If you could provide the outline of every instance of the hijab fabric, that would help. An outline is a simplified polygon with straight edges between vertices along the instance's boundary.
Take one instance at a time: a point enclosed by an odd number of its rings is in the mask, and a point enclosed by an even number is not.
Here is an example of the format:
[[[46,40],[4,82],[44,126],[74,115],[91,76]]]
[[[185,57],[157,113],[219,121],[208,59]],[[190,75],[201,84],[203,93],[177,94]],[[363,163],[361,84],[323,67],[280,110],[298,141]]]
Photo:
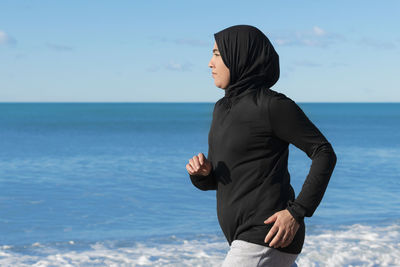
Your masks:
[[[225,95],[221,102],[229,109],[234,98],[254,89],[263,88],[270,88],[278,81],[280,72],[279,67],[279,57],[270,41],[260,30],[253,26],[245,25],[236,25],[227,28],[214,34],[215,39],[221,56],[224,63],[228,68],[230,72],[230,82],[228,86],[225,90]]]

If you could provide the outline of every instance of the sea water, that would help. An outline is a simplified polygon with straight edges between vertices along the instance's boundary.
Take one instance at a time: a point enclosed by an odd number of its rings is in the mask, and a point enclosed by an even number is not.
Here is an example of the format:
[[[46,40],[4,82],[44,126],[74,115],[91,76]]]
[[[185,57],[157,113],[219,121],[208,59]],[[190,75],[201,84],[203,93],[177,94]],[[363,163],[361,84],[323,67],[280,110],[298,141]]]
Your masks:
[[[219,227],[216,215],[215,191],[200,191],[192,185],[185,167],[191,157],[201,152],[207,155],[207,139],[214,103],[0,103],[0,266],[219,266],[229,248]],[[331,143],[337,155],[337,164],[323,200],[312,217],[306,219],[306,239],[302,252],[295,262],[300,266],[400,266],[400,103],[297,103]],[[310,169],[311,161],[304,152],[290,144],[289,169],[293,186],[297,195]]]

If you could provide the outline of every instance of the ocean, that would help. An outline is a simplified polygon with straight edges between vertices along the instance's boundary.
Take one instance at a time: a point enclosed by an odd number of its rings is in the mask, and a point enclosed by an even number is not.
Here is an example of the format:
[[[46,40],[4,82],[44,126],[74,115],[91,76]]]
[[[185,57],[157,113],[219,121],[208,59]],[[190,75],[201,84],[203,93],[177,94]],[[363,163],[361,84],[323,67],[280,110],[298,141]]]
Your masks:
[[[200,152],[207,154],[207,139],[214,103],[0,103],[0,266],[220,266],[229,247],[219,227],[216,214],[215,191],[200,191],[192,185],[185,167],[189,159]],[[400,266],[400,103],[297,103],[331,143],[338,158],[337,163],[323,200],[312,217],[306,219],[306,238],[303,250],[296,261],[299,266]],[[312,163],[304,152],[290,144],[289,169],[293,186],[297,195]]]

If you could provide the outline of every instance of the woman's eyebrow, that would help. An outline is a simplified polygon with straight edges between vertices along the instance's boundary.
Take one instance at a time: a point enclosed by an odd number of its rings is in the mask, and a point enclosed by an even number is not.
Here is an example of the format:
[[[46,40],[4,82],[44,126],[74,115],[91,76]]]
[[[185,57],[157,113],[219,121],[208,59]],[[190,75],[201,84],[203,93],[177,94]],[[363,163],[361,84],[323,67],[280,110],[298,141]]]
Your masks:
[[[213,51],[212,49],[213,53],[218,52],[220,51],[217,49],[213,49]]]

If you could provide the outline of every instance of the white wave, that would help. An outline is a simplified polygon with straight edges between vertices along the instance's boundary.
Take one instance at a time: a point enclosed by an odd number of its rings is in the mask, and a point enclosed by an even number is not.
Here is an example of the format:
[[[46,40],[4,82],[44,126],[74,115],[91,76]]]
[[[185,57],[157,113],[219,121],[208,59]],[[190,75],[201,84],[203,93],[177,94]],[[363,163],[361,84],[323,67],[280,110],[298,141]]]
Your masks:
[[[207,238],[199,238],[194,240],[180,239],[171,235],[170,241],[160,240],[159,244],[153,240],[148,242],[137,243],[122,247],[114,242],[97,242],[84,249],[79,249],[78,241],[69,241],[61,248],[35,243],[31,245],[29,253],[24,253],[12,246],[0,246],[0,266],[34,266],[38,267],[51,266],[208,266],[220,266],[229,248],[227,242],[220,236],[211,236]],[[400,224],[375,227],[375,226],[355,224],[355,225],[341,227],[337,230],[316,230],[306,236],[306,240],[302,252],[296,261],[299,267],[340,266],[400,266]]]
[[[177,240],[172,244],[162,244],[155,246],[150,246],[143,243],[138,243],[131,247],[115,247],[107,243],[96,243],[90,246],[90,249],[78,252],[73,250],[65,252],[60,251],[49,248],[44,248],[39,252],[44,254],[48,251],[48,255],[42,256],[30,256],[12,252],[11,246],[3,246],[0,252],[0,266],[34,266],[38,267],[51,266],[172,266],[219,266],[223,259],[228,248],[226,241],[220,238],[216,239],[212,240]],[[30,247],[38,247],[36,243]],[[72,244],[78,243],[74,241]],[[71,244],[71,241],[67,243]]]
[[[315,267],[324,266],[328,267],[345,266],[363,266],[367,267],[378,266],[387,266],[400,267],[400,225],[396,224],[383,227],[378,227],[356,224],[351,226],[343,227],[339,230],[325,230],[318,234],[306,235],[306,238],[303,250],[297,260],[299,266]]]

